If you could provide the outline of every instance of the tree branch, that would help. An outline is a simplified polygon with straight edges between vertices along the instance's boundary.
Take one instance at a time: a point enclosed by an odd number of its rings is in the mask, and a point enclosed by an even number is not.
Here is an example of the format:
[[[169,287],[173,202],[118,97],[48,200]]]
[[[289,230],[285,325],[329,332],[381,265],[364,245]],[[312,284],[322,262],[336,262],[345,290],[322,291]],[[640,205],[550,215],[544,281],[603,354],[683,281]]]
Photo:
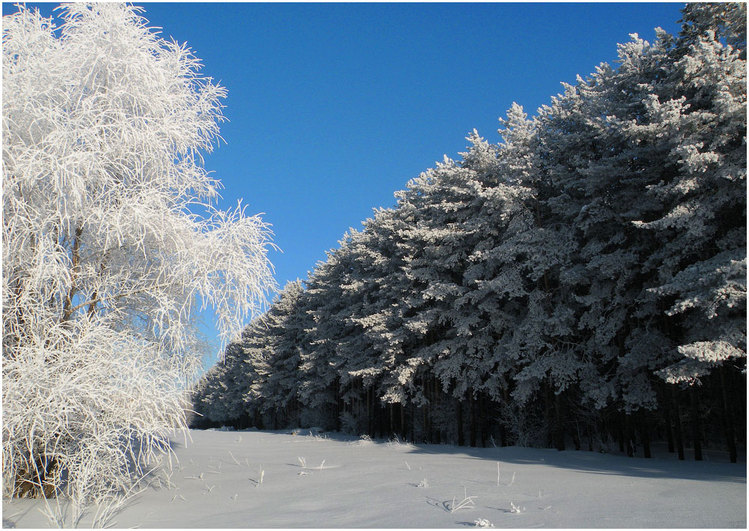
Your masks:
[[[159,289],[169,287],[169,284],[158,284],[160,285],[150,286],[124,293],[117,294],[102,298],[97,296],[79,304],[69,310],[70,314],[88,305],[93,305],[110,300],[115,300],[145,292],[152,289]]]
[[[78,225],[75,230],[72,252],[72,263],[71,286],[64,303],[62,320],[63,322],[67,321],[75,310],[70,308],[73,298],[78,290],[76,286],[77,271],[79,267],[80,258],[79,253],[80,243],[80,239],[83,229],[82,225]]]

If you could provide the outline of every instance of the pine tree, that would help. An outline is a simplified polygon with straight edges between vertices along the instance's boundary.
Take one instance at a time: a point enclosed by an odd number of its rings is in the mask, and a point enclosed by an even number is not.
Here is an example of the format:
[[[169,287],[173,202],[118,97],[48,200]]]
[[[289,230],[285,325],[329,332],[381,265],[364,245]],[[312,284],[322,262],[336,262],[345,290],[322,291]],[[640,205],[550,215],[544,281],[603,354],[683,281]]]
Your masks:
[[[446,159],[407,184],[393,208],[377,210],[359,231],[351,229],[309,276],[303,304],[283,318],[269,338],[258,339],[257,368],[258,403],[271,410],[298,366],[299,423],[314,422],[370,435],[398,433],[415,439],[476,444],[498,434],[502,443],[587,447],[606,448],[613,437],[623,452],[650,455],[650,438],[660,435],[684,459],[684,441],[690,439],[699,460],[702,446],[721,433],[735,462],[739,440],[745,439],[746,287],[746,117],[745,6],[741,4],[690,4],[685,8],[683,31],[676,38],[658,29],[652,44],[635,35],[619,48],[618,65],[601,64],[586,78],[579,77],[531,119],[515,104],[501,121],[502,142],[492,146],[474,131],[461,161]]]
[[[299,424],[300,407],[298,398],[300,354],[304,339],[304,293],[301,281],[297,280],[286,284],[273,304],[258,322],[251,339],[243,341],[243,348],[254,377],[246,399],[250,403],[261,404],[260,411],[272,420],[275,429],[285,426],[295,426]]]

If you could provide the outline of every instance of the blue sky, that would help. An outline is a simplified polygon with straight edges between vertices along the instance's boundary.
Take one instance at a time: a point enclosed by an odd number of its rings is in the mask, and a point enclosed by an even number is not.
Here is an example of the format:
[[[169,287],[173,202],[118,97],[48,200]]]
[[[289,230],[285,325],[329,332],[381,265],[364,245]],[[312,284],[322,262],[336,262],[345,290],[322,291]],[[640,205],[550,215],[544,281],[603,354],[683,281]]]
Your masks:
[[[134,3],[147,9],[143,15],[166,36],[188,44],[204,64],[203,72],[229,89],[221,135],[227,141],[206,158],[206,165],[225,184],[220,205],[228,209],[241,197],[251,213],[260,213],[273,227],[275,242],[283,251],[270,254],[279,284],[305,276],[350,227],[358,228],[374,207],[394,205],[393,193],[445,155],[456,158],[466,145],[465,135],[475,128],[492,143],[499,140],[497,119],[516,101],[531,115],[561,90],[560,82],[574,83],[577,74],[587,75],[602,61],[615,62],[617,43],[628,41],[630,32],[652,41],[655,26],[677,34],[681,3],[554,3],[408,4]],[[54,4],[33,4],[49,15]],[[9,4],[3,4],[4,14],[16,10]]]

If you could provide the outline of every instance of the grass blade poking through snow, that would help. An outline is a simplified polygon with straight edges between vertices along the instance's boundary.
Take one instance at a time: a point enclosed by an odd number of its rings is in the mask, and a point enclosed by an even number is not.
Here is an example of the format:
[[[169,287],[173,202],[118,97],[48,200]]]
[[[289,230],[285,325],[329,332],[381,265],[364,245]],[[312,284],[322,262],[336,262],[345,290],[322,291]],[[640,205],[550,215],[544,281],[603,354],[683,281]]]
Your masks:
[[[466,509],[475,508],[475,504],[474,500],[478,496],[467,496],[467,491],[464,486],[464,499],[461,501],[456,503],[456,499],[454,497],[450,508],[450,512],[453,513],[457,511],[462,509]]]

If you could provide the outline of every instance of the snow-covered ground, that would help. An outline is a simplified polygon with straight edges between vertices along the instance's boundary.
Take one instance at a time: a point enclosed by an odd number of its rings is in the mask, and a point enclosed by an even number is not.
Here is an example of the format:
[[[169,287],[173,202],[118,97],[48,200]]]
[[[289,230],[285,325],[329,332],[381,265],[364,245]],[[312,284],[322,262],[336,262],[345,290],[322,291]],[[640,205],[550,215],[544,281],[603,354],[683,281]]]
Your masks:
[[[479,525],[516,528],[537,527],[697,527],[746,528],[746,464],[729,464],[708,453],[709,462],[680,462],[671,456],[653,459],[633,458],[599,453],[520,448],[471,448],[442,445],[417,445],[352,438],[334,434],[246,431],[190,431],[191,440],[175,439],[176,461],[171,471],[151,476],[151,485],[133,498],[111,521],[116,527],[296,528],[303,527],[455,528]],[[3,527],[49,527],[38,500],[3,500]],[[91,515],[79,522],[81,527],[91,526]]]

